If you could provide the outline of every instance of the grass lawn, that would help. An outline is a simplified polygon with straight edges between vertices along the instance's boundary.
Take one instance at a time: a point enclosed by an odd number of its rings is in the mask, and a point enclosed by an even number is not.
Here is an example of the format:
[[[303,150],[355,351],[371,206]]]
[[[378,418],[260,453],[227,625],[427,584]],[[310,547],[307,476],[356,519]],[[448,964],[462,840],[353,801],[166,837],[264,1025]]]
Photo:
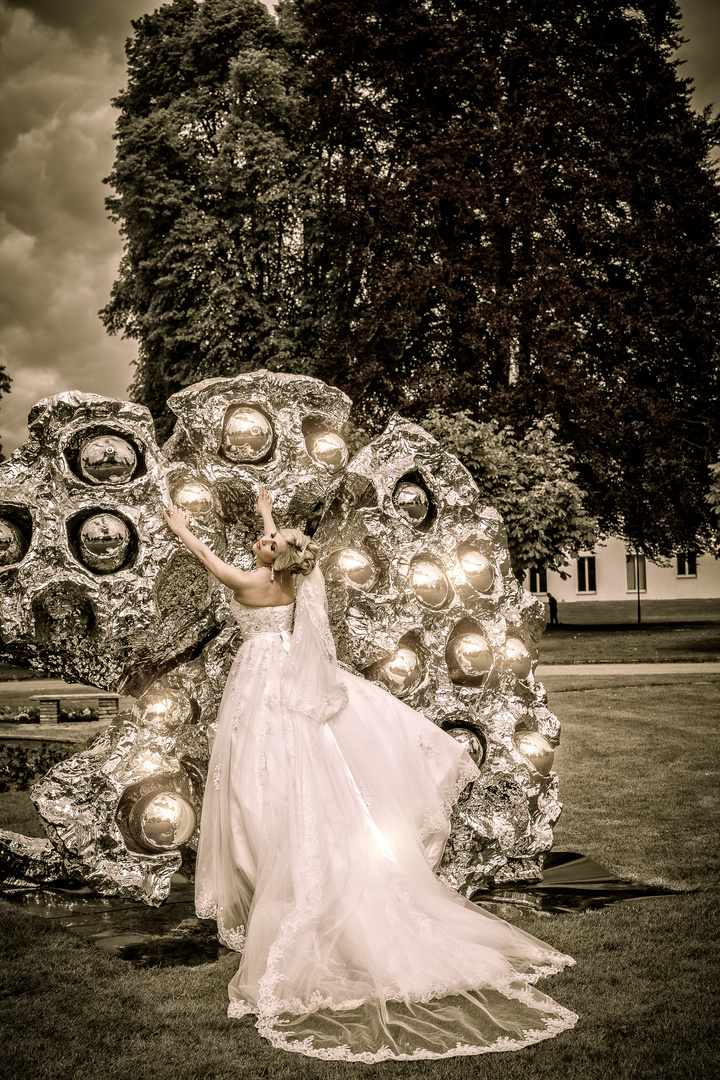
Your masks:
[[[576,957],[578,966],[542,984],[549,993],[582,1016],[576,1029],[518,1053],[374,1066],[327,1063],[273,1050],[257,1035],[251,1020],[226,1020],[226,986],[238,963],[232,955],[204,967],[137,970],[39,918],[0,901],[1,978],[0,1009],[5,1030],[0,1077],[27,1080],[219,1080],[270,1077],[286,1080],[419,1077],[435,1080],[631,1080],[635,1078],[695,1080],[716,1075],[720,1000],[711,944],[718,937],[717,706],[720,676],[663,678],[663,685],[603,686],[586,689],[583,680],[550,694],[550,705],[564,720],[563,742],[556,758],[566,807],[556,832],[556,849],[583,851],[623,876],[697,892],[630,902],[587,914],[516,917],[524,928]],[[4,795],[0,797],[3,827],[33,831],[27,797]]]
[[[628,662],[720,661],[720,622],[699,621],[684,623],[646,623],[639,627],[625,624],[564,624],[547,628],[542,638],[540,648],[540,662],[547,664],[560,664]]]

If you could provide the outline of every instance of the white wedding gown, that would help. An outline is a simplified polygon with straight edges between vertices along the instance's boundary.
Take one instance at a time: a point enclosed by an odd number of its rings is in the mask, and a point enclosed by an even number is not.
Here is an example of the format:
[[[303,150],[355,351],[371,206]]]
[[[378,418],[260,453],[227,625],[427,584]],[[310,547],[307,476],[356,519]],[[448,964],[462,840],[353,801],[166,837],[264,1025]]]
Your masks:
[[[231,1018],[255,1014],[257,1029],[276,1047],[320,1058],[367,1062],[445,1057],[518,1049],[572,1028],[578,1017],[531,985],[575,961],[446,889],[433,872],[442,854],[454,801],[479,770],[456,740],[382,689],[337,667],[327,620],[323,578],[318,568],[299,584],[294,634],[290,635],[294,606],[257,608],[232,603],[244,640],[231,669],[219,713],[203,806],[196,883],[196,906],[199,917],[217,919],[220,939],[243,956],[229,988]]]

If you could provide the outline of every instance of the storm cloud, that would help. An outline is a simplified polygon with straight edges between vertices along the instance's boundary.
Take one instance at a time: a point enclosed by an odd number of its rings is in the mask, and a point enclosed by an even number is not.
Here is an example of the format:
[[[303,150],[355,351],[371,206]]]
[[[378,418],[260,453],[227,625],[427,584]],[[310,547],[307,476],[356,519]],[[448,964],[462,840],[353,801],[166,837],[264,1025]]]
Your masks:
[[[131,31],[130,20],[158,6],[150,0],[0,0],[0,281],[0,359],[13,379],[12,390],[0,405],[0,437],[6,454],[25,439],[27,411],[40,398],[72,388],[125,398],[131,378],[136,343],[107,336],[96,314],[107,303],[122,249],[116,226],[107,220],[103,202],[108,190],[101,181],[112,170],[115,114],[110,102],[125,83],[124,44]],[[720,99],[720,7],[715,0],[682,0],[685,35],[690,40],[680,54],[686,61],[681,73],[695,77],[697,109]]]

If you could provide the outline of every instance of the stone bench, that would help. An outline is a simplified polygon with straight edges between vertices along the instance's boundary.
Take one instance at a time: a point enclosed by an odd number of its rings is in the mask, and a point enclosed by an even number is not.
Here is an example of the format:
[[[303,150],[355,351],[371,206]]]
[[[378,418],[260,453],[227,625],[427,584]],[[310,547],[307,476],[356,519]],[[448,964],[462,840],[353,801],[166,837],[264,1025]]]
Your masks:
[[[86,693],[70,694],[66,693],[57,695],[32,695],[29,700],[38,702],[41,724],[59,723],[59,714],[60,702],[64,700],[79,701],[91,700],[98,703],[98,720],[110,719],[119,712],[119,695],[96,693]]]

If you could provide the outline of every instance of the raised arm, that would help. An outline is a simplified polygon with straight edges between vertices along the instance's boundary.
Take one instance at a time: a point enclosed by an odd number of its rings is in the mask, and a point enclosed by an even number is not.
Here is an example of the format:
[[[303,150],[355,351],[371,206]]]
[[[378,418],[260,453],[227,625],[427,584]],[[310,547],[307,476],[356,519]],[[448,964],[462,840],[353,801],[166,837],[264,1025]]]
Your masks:
[[[171,503],[168,509],[163,508],[163,513],[169,527],[195,557],[199,559],[222,584],[236,592],[251,576],[249,573],[226,563],[212,552],[207,546],[192,533],[188,527],[189,512]]]
[[[278,531],[272,516],[272,497],[261,484],[260,486],[256,508],[256,513],[263,519],[264,530],[267,535],[272,535]]]

